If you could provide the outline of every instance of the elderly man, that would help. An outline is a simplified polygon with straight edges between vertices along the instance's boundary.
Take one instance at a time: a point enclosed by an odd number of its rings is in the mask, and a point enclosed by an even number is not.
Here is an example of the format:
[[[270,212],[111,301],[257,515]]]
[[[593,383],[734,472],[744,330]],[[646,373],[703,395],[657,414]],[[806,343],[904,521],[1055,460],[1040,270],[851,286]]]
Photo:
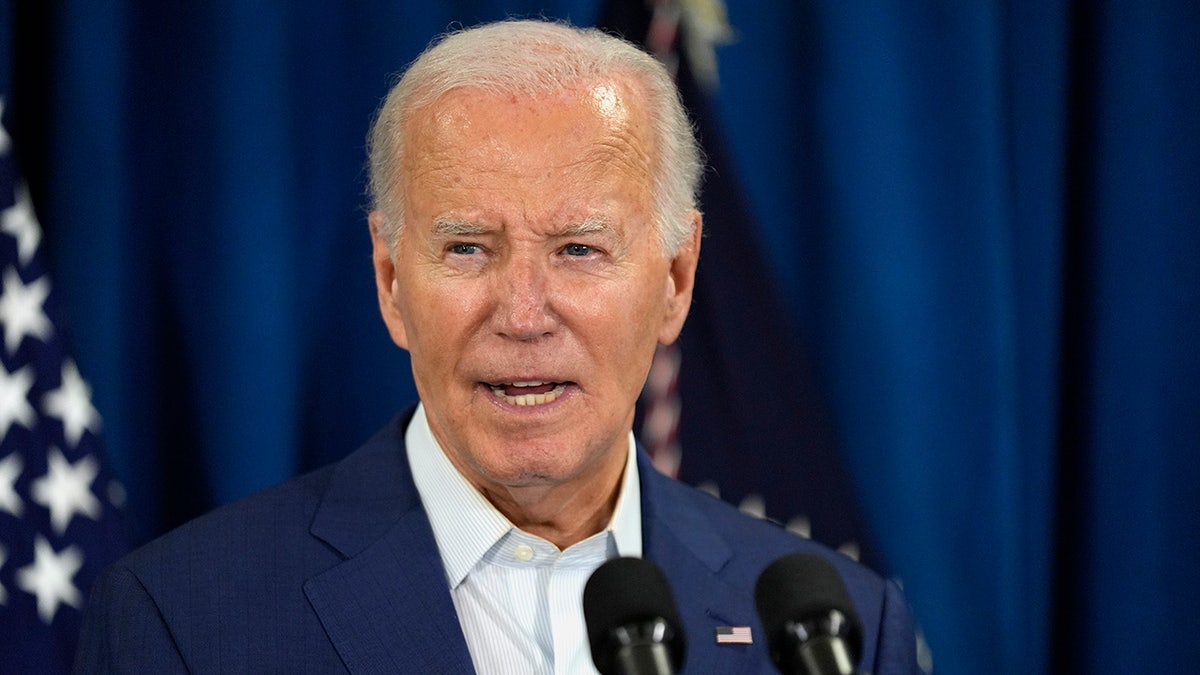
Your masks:
[[[865,624],[864,667],[880,675],[916,672],[912,626],[898,590],[846,559],[655,473],[631,437],[635,404],[657,344],[675,341],[688,312],[700,247],[701,218],[694,205],[702,162],[670,75],[652,58],[614,37],[553,23],[511,21],[462,31],[437,42],[412,65],[384,102],[371,134],[372,242],[380,311],[394,341],[409,352],[421,404],[401,415],[358,451],[339,463],[204,516],[140,550],[108,571],[92,598],[78,662],[82,671],[194,672],[593,673],[580,601],[584,584],[598,565],[615,556],[646,557],[662,567],[674,588],[689,643],[686,672],[746,673],[772,670],[752,602],[755,578],[774,558],[795,551],[819,552],[835,563]],[[724,644],[714,639],[718,627],[749,626],[757,644]]]

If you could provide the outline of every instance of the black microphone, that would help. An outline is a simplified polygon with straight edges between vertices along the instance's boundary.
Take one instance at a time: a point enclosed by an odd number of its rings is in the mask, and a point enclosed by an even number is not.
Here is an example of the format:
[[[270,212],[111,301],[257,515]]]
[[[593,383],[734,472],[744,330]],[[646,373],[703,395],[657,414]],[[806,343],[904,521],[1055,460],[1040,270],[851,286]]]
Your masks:
[[[615,558],[604,563],[589,578],[583,593],[583,606],[593,662],[601,675],[672,675],[682,668],[685,655],[686,642],[675,602],[665,575],[653,562],[637,558]]]
[[[862,652],[862,627],[841,577],[828,560],[816,554],[792,554],[778,559],[765,569],[756,583],[755,599],[773,662],[779,671],[787,675],[853,675]]]

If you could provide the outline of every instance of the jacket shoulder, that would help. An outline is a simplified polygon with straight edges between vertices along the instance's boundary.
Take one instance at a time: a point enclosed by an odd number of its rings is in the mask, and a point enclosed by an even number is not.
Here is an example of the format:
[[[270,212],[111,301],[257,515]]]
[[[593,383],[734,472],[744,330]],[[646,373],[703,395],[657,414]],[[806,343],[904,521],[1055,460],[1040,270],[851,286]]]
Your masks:
[[[341,461],[280,484],[207,513],[142,546],[109,567],[95,585],[85,616],[76,669],[81,672],[107,671],[118,672],[257,672],[267,663],[280,670],[342,672],[344,665],[305,595],[304,582],[339,565],[348,555],[316,532],[323,513],[334,512],[338,519],[331,529],[340,530],[346,513],[356,512],[376,521],[376,530],[363,530],[359,536],[372,537],[382,524],[394,520],[406,493],[401,480],[406,465],[394,422],[364,446]]]
[[[126,567],[139,576],[171,576],[171,572],[183,572],[179,564],[205,562],[205,568],[216,574],[231,574],[238,568],[252,568],[263,561],[261,556],[298,548],[311,537],[307,531],[335,468],[331,465],[306,475],[292,479],[204,514],[155,539],[129,554],[116,565]]]

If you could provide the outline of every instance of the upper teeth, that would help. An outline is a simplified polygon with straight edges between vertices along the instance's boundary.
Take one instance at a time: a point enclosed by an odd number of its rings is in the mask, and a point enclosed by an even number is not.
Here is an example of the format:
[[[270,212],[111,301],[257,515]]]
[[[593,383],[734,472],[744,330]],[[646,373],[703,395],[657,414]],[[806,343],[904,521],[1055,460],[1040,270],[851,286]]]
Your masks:
[[[551,391],[539,394],[520,394],[513,396],[506,394],[504,386],[495,386],[491,387],[494,393],[512,405],[523,406],[541,405],[555,401],[566,390],[566,384],[558,383]],[[542,382],[521,382],[510,385],[516,387],[528,387],[539,386],[548,383]]]

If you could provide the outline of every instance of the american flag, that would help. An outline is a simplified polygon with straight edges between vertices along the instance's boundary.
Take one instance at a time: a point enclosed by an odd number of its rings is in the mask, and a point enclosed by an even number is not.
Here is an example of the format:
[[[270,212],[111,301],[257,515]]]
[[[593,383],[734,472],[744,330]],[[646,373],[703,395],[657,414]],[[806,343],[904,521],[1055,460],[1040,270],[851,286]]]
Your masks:
[[[839,453],[832,420],[821,387],[766,260],[757,222],[739,182],[712,96],[718,89],[717,48],[735,38],[722,0],[608,0],[603,3],[596,24],[641,44],[674,71],[683,97],[702,139],[709,166],[701,196],[705,235],[691,310],[678,343],[657,352],[639,406],[638,436],[660,470],[737,504],[744,512],[785,522],[789,530],[820,541],[877,568],[881,567],[859,509],[854,486]]]
[[[117,504],[122,500],[121,488],[105,468],[99,433],[101,421],[87,384],[67,352],[51,286],[40,257],[41,229],[33,210],[29,192],[19,177],[11,139],[3,123],[4,100],[0,99],[0,368],[0,673],[50,673],[70,671],[88,589],[100,570],[125,550],[124,530]]]
[[[716,628],[716,642],[719,644],[753,644],[750,626],[722,626]]]

